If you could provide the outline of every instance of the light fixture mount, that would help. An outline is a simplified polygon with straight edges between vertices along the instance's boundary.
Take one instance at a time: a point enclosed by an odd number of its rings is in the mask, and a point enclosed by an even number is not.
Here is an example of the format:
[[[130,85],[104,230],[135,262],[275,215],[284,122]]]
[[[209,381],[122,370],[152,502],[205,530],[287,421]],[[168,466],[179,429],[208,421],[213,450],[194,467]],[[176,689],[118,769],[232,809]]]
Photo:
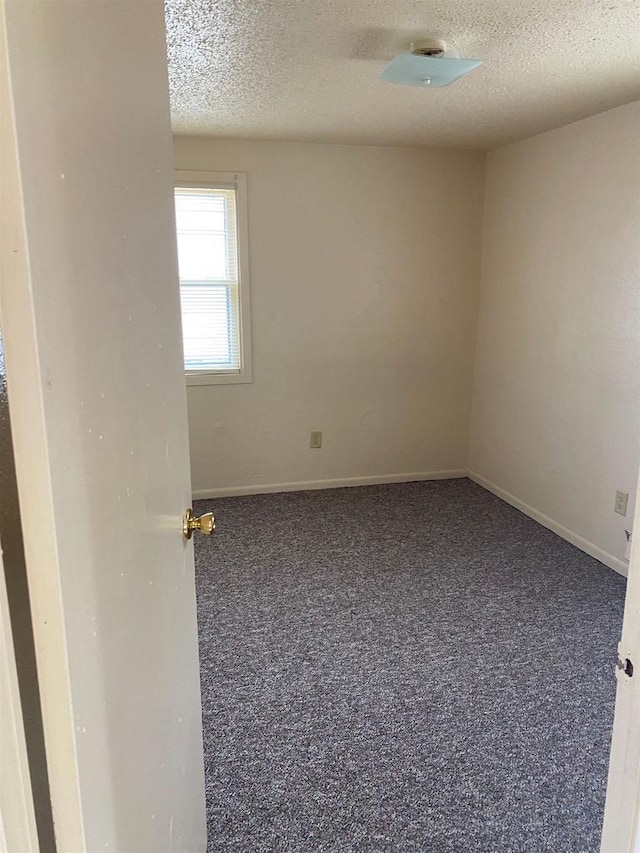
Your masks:
[[[440,58],[444,56],[446,52],[446,43],[437,39],[430,38],[411,42],[411,53],[414,55],[436,58]]]

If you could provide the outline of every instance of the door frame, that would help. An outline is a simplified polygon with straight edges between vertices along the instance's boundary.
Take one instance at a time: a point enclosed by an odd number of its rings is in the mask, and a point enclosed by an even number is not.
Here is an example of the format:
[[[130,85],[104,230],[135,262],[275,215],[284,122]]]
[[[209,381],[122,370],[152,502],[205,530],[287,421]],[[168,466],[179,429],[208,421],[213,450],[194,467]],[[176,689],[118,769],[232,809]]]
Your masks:
[[[38,520],[24,537],[26,566],[39,566],[38,583],[30,583],[30,598],[49,774],[63,794],[65,808],[55,813],[56,840],[62,850],[82,850],[84,837],[77,772],[61,591],[51,493],[43,404],[40,393],[40,368],[27,253],[22,190],[19,173],[13,94],[9,75],[6,21],[7,0],[0,0],[0,132],[2,204],[0,211],[1,242],[0,311],[4,320],[5,360],[21,518]]]
[[[640,853],[640,483],[639,479],[634,515],[632,543],[629,566],[622,633],[617,655],[622,663],[627,659],[633,662],[634,672],[630,678],[620,667],[616,671],[617,685],[616,698],[601,848],[601,853]]]
[[[4,710],[0,714],[0,752],[4,771],[13,784],[0,786],[0,853],[7,853],[11,850],[39,851],[25,734],[20,697],[20,693],[7,594],[2,551],[0,546],[0,707]],[[6,67],[3,60],[0,69],[0,102],[5,105],[7,92]],[[0,11],[0,57],[4,57],[4,16]],[[0,213],[0,225],[4,226],[4,195],[3,191]],[[0,228],[0,258],[3,254],[4,227]],[[4,132],[3,128],[0,147],[5,160]],[[1,122],[4,127],[4,106]],[[2,273],[0,271],[0,292]]]

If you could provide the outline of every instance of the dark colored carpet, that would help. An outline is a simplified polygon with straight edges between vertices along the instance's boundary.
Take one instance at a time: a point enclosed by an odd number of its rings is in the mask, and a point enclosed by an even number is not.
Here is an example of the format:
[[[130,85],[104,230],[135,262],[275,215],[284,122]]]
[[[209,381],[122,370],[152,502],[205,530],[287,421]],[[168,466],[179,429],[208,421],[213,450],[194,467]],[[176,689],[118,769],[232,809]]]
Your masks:
[[[449,851],[585,853],[599,848],[615,690],[614,660],[621,627],[625,582],[622,578],[466,479],[226,499],[215,502],[220,530],[209,540],[197,539],[196,554],[207,793],[209,851]],[[202,500],[199,512],[215,505]]]

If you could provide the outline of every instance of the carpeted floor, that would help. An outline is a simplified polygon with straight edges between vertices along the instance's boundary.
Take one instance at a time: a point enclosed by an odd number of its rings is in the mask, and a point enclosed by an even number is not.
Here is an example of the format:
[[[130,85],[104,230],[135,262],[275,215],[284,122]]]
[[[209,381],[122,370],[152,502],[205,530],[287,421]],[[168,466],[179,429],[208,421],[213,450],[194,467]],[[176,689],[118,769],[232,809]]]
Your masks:
[[[583,853],[599,848],[615,688],[614,664],[623,611],[625,580],[471,482],[458,480],[200,501],[198,512],[215,506],[219,524],[215,538],[196,540],[209,851],[383,851]]]

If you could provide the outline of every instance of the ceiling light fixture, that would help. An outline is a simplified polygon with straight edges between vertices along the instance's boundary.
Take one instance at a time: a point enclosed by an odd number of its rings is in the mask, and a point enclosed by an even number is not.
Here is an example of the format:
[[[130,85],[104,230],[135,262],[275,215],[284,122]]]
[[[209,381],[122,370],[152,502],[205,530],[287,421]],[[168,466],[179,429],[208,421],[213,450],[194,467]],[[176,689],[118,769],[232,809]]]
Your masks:
[[[459,58],[456,50],[437,39],[425,39],[411,44],[411,53],[398,53],[380,75],[381,79],[394,84],[428,87],[439,87],[449,85],[482,64],[482,60],[476,60]]]

